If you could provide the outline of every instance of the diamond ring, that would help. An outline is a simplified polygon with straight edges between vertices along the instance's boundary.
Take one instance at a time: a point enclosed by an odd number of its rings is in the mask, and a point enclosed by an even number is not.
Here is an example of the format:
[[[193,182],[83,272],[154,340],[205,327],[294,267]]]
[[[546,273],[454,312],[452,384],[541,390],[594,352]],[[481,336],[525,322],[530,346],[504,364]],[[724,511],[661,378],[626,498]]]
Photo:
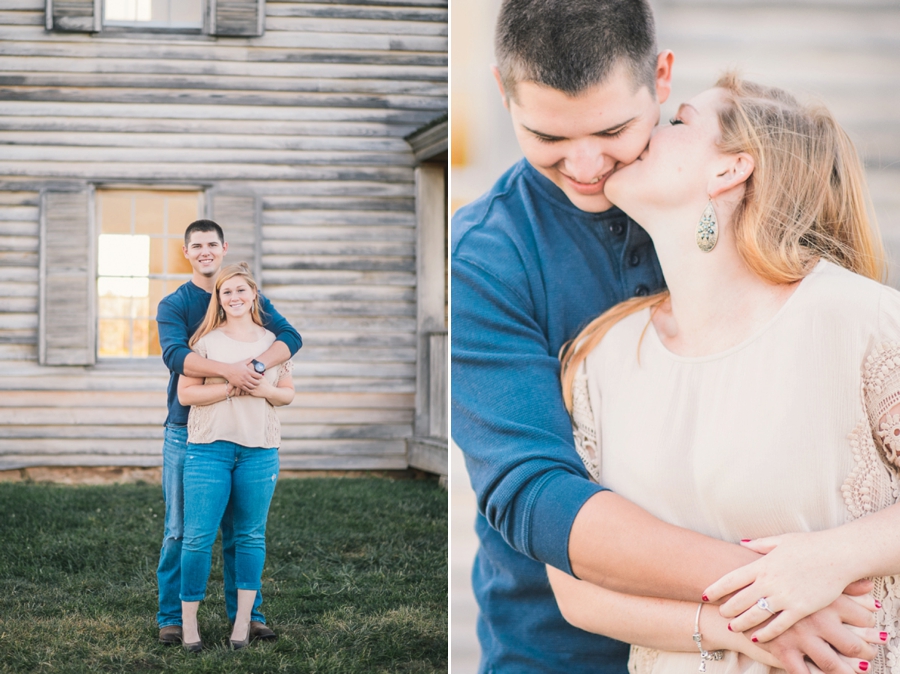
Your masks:
[[[768,603],[767,599],[764,597],[762,597],[756,601],[756,606],[763,610],[767,611],[773,615],[776,615],[776,612],[772,610]]]

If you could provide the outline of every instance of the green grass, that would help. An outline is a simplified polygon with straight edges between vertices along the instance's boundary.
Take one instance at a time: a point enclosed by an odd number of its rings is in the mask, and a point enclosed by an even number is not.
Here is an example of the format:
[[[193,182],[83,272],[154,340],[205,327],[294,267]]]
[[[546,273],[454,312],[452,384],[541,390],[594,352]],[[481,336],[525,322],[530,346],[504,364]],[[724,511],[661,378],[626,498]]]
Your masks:
[[[342,479],[318,478],[280,481],[272,503],[267,534],[268,552],[263,578],[264,613],[280,640],[233,653],[227,649],[229,628],[224,608],[220,546],[216,544],[207,596],[200,609],[200,627],[206,649],[198,656],[158,644],[156,575],[164,509],[159,486],[142,484],[82,487],[0,482],[0,672],[205,672],[414,673],[447,672],[447,494],[432,480]]]

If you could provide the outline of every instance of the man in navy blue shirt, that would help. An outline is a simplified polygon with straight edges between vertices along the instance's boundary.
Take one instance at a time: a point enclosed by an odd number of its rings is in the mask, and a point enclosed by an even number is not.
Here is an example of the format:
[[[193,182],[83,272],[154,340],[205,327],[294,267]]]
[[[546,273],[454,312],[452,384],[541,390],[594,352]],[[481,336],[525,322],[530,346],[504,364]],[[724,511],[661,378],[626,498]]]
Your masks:
[[[480,609],[478,633],[482,649],[481,672],[547,673],[625,673],[628,645],[578,630],[564,622],[553,597],[544,567],[545,563],[606,588],[630,594],[699,601],[703,589],[729,571],[757,558],[754,552],[663,523],[589,479],[574,447],[570,422],[562,401],[557,357],[561,346],[588,322],[618,302],[660,289],[664,281],[648,234],[607,200],[602,187],[615,167],[633,162],[646,146],[670,90],[673,53],[657,53],[651,9],[644,0],[504,0],[497,23],[495,76],[525,158],[505,173],[488,193],[455,213],[452,226],[452,432],[464,455],[480,511],[475,525],[480,541],[472,582]],[[768,645],[793,674],[807,671],[804,653],[829,672],[846,668],[827,644],[843,645],[849,634],[834,616],[813,615]]]
[[[166,644],[180,643],[182,639],[180,585],[181,551],[183,532],[183,471],[187,442],[187,423],[189,408],[180,404],[176,395],[179,375],[195,377],[221,377],[243,392],[256,388],[266,369],[287,361],[303,346],[300,335],[272,306],[268,300],[260,296],[261,307],[266,327],[276,335],[276,340],[268,350],[256,358],[264,367],[254,366],[251,360],[230,364],[205,359],[188,348],[188,340],[199,326],[208,308],[216,279],[228,247],[220,226],[211,220],[199,220],[190,224],[185,232],[184,254],[191,264],[192,278],[160,302],[157,314],[158,329],[163,359],[171,373],[168,388],[168,414],[165,425],[163,453],[163,490],[166,509],[164,536],[158,569],[159,611],[157,615],[160,642]],[[226,608],[230,622],[234,622],[237,606],[234,570],[235,559],[230,504],[221,522]],[[258,591],[251,617],[250,639],[274,640],[278,636],[268,627],[260,609],[262,597]]]

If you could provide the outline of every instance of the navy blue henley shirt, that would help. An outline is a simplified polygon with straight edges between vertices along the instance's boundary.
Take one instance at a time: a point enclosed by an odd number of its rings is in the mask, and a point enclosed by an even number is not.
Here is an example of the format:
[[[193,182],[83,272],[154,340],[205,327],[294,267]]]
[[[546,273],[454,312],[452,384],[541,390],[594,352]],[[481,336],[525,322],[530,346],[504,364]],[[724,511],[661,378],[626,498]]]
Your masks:
[[[570,421],[561,398],[558,357],[560,347],[596,316],[623,299],[660,290],[664,281],[648,234],[616,208],[595,215],[577,209],[559,188],[522,159],[501,177],[491,191],[453,215],[451,245],[452,291],[452,434],[465,455],[479,510],[476,525],[480,546],[473,572],[473,587],[481,610],[477,628],[482,648],[481,672],[593,674],[626,672],[628,645],[568,626],[558,611],[544,567],[546,563],[571,573],[567,551],[571,526],[583,503],[603,488],[591,482],[575,450]]]

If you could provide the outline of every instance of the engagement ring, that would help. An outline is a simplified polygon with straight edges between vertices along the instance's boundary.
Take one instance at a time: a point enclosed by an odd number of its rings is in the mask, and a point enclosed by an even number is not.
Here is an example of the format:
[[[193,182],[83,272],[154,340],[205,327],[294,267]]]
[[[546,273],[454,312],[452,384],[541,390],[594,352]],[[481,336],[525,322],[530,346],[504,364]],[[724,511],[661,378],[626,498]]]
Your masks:
[[[776,612],[771,609],[765,597],[762,597],[756,601],[756,606],[772,614],[772,615],[776,615]]]

